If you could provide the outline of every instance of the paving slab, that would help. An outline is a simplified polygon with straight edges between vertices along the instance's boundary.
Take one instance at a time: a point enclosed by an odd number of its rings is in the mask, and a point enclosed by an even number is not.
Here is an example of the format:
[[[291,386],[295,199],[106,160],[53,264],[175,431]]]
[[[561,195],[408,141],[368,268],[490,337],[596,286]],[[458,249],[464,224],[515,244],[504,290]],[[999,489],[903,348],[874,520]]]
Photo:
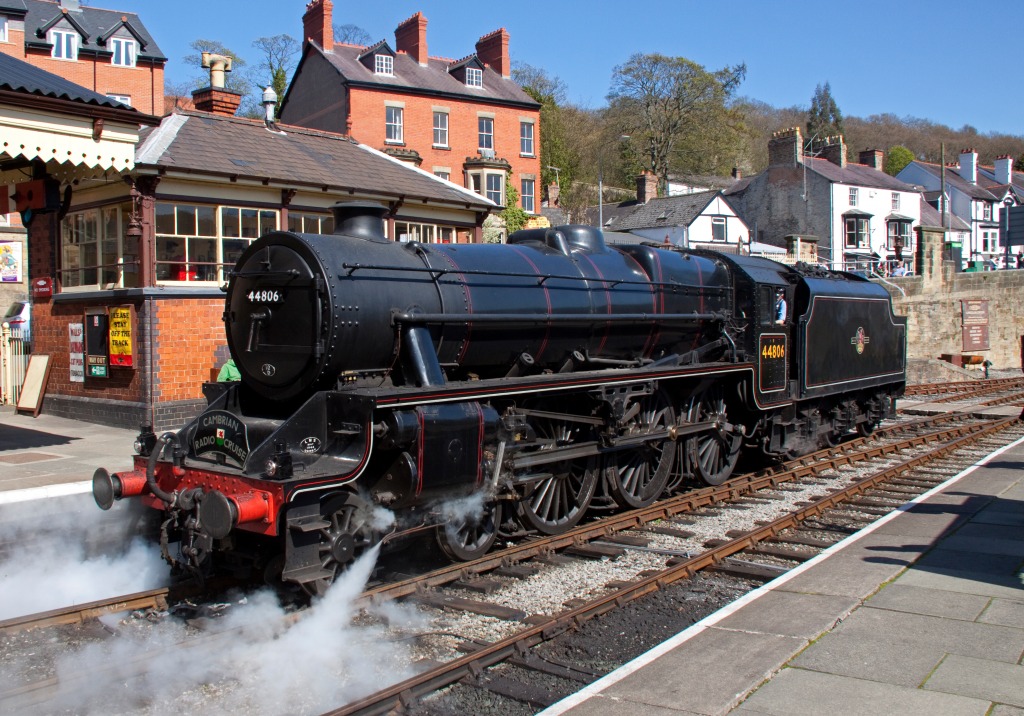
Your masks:
[[[961,695],[1011,705],[1017,707],[1024,707],[1024,666],[1009,664],[982,658],[974,658],[953,654],[943,661],[923,686],[928,690]]]
[[[1024,708],[1020,708],[1012,706],[1000,704],[997,704],[990,713],[989,716],[1024,716]]]
[[[809,641],[831,628],[860,604],[860,600],[845,596],[809,594],[778,590],[768,593],[719,622],[716,628],[802,638]]]
[[[741,697],[766,679],[806,644],[804,639],[784,636],[738,632],[723,629],[709,628],[696,635],[679,648],[654,660],[643,669],[633,673],[604,690],[605,696],[624,702],[622,713],[641,713],[649,706],[686,711],[707,715],[726,713]],[[590,714],[585,701],[581,708],[571,712]]]
[[[834,630],[811,646],[791,662],[793,666],[823,672],[910,687],[917,687],[949,653],[1016,664],[1024,650],[1024,631],[1007,627],[864,607],[856,611]]]
[[[939,590],[908,586],[899,581],[885,586],[868,600],[867,605],[876,608],[968,621],[976,621],[991,607],[993,600],[989,597],[977,595],[968,595]],[[1016,626],[1000,621],[985,622],[1009,626]]]
[[[1022,589],[1020,596],[1017,600],[1007,599],[992,599],[990,605],[980,616],[977,621],[985,623],[1024,629],[1024,589]],[[963,594],[958,596],[965,598]]]
[[[585,713],[589,716],[626,716],[632,714],[641,714],[645,716],[708,716],[697,712],[689,711],[675,708],[655,706],[648,704],[639,705],[629,701],[625,701],[602,693],[596,695],[585,702]]]
[[[1024,588],[1024,578],[1020,575],[999,575],[980,572],[958,571],[954,573],[947,573],[933,569],[910,569],[900,577],[899,584],[954,592],[1010,599],[1019,599]]]
[[[754,713],[778,716],[820,716],[825,713],[846,716],[947,716],[984,716],[991,704],[986,700],[822,673],[787,667],[768,683],[748,698],[733,714]]]

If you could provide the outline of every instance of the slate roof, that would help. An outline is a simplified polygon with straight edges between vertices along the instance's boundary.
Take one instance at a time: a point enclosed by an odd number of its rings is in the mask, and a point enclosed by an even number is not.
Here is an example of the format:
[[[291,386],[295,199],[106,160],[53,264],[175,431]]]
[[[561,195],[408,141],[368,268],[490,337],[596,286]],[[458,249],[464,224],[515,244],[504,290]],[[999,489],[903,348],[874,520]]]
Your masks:
[[[988,188],[989,184],[996,186],[1008,186],[1006,185],[997,184],[995,178],[994,167],[978,166],[978,177],[979,183]],[[1024,172],[1011,170],[1011,180],[1010,189],[1018,196],[1024,196]]]
[[[670,226],[689,226],[720,192],[715,190],[690,194],[652,199],[643,204],[633,200],[611,205],[605,204],[603,211],[605,224],[603,228],[620,232]],[[587,208],[588,218],[596,224],[598,217],[597,207]]]
[[[122,25],[126,26],[139,42],[137,58],[159,63],[166,62],[167,59],[136,13],[90,7],[82,5],[79,9],[67,13],[68,18],[82,30],[85,36],[80,38],[79,53],[108,55],[112,52],[107,40],[112,32]],[[10,10],[15,14],[25,11],[25,46],[49,47],[45,31],[64,14],[59,3],[52,0],[0,0],[0,9]]]
[[[954,168],[947,167],[945,174],[945,179],[947,186],[956,188],[968,196],[974,199],[990,201],[996,201],[996,197],[984,187],[969,182],[960,176]],[[941,165],[915,160],[914,164],[937,178],[941,178]]]
[[[405,164],[341,135],[278,124],[279,132],[269,131],[262,121],[197,112],[176,111],[163,119],[159,127],[144,130],[136,154],[136,164],[197,173],[273,180],[298,186],[327,187],[336,191],[354,190],[358,192],[456,205],[480,211],[494,210],[495,205],[484,197]]]
[[[7,90],[20,93],[65,100],[73,102],[122,110],[125,114],[132,113],[140,116],[140,123],[145,115],[110,98],[69,81],[57,75],[36,67],[19,59],[0,53],[0,90]]]
[[[942,228],[942,217],[939,211],[930,204],[923,195],[920,204],[920,222],[922,226],[935,227]],[[954,214],[950,213],[949,217],[951,230],[967,232],[971,230],[969,225],[960,218]],[[937,196],[938,192],[934,192]]]
[[[808,168],[831,182],[894,191],[902,191],[911,192],[916,191],[915,187],[905,183],[877,169],[865,165],[849,163],[844,167],[840,167],[826,159],[810,157],[804,157],[804,164]]]
[[[450,60],[439,58],[428,58],[427,66],[422,66],[408,53],[398,53],[394,55],[393,75],[376,74],[357,59],[368,49],[363,46],[335,44],[332,51],[325,51],[315,43],[310,42],[306,52],[320,52],[348,84],[377,87],[391,91],[423,92],[477,102],[489,102],[518,105],[536,110],[541,106],[527,94],[513,80],[505,78],[489,66],[483,69],[483,87],[470,87],[449,73],[449,67],[458,64]]]

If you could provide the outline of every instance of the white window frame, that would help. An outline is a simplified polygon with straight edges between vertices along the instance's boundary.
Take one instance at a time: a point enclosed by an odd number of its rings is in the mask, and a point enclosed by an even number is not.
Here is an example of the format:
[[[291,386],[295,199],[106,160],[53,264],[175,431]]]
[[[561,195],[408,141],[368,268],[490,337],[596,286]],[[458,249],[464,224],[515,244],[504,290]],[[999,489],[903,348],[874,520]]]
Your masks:
[[[79,37],[76,32],[68,30],[59,30],[55,29],[50,31],[49,36],[49,40],[52,45],[51,58],[68,61],[77,61]]]
[[[911,222],[903,221],[889,221],[887,229],[887,250],[894,250],[895,246],[895,238],[900,237],[903,241],[903,253],[913,252],[913,233],[911,229]]]
[[[124,67],[136,67],[137,43],[133,40],[122,38],[111,38],[111,45],[113,53],[111,59],[111,64],[115,66]]]
[[[90,291],[137,287],[141,276],[137,253],[125,260],[125,235],[131,206],[127,202],[69,213],[61,222],[58,272],[62,292]],[[137,244],[134,250],[139,251]]]
[[[858,196],[859,192],[857,187],[849,187],[849,206],[857,206],[858,202]]]
[[[441,111],[433,111],[433,147],[445,148],[449,148],[449,113]]]
[[[404,107],[390,106],[386,106],[385,133],[385,142],[388,144],[404,144]]]
[[[226,273],[249,244],[261,235],[279,228],[280,214],[279,210],[244,206],[157,201],[157,209],[174,207],[171,231],[165,231],[163,226],[155,226],[157,284],[194,284],[219,285],[227,279]],[[192,256],[192,244],[214,241],[214,256]],[[213,224],[208,233],[199,233],[198,210],[213,212]],[[182,250],[173,258],[166,256],[164,242],[178,242]],[[189,219],[182,225],[182,213]],[[190,218],[194,211],[195,221]]]
[[[436,170],[434,173],[435,176],[446,181],[450,181],[451,174],[450,171]]]
[[[483,73],[482,69],[470,67],[467,66],[465,74],[465,84],[469,87],[483,87]]]
[[[374,54],[374,67],[375,74],[389,76],[393,76],[394,72],[393,63],[394,58],[392,56],[385,54]]]
[[[494,150],[494,117],[478,116],[478,148],[484,150]]]
[[[870,244],[870,237],[871,231],[869,218],[865,217],[846,217],[844,221],[844,244],[845,248],[867,248]],[[854,244],[850,242],[851,235],[855,238]],[[853,231],[850,230],[850,222],[853,222]]]
[[[5,43],[9,41],[9,33],[8,18],[5,16],[0,16],[0,42],[5,42]]]
[[[897,192],[892,192],[892,211],[897,212],[900,208],[900,194]]]
[[[469,187],[472,191],[493,201],[499,206],[505,206],[505,172],[500,170],[477,170],[469,173]]]
[[[992,221],[992,204],[989,202],[982,202],[982,210],[983,220],[988,221]]]
[[[535,213],[536,180],[532,178],[521,178],[521,189],[520,196],[522,209],[531,214]]]
[[[727,241],[727,221],[725,217],[711,217],[712,230],[711,235],[712,241]],[[716,231],[716,227],[720,227],[721,239],[715,237]]]
[[[106,96],[111,99],[127,106],[131,107],[131,97],[127,95],[107,94]]]
[[[531,157],[535,155],[534,142],[534,123],[524,121],[520,123],[520,155]]]

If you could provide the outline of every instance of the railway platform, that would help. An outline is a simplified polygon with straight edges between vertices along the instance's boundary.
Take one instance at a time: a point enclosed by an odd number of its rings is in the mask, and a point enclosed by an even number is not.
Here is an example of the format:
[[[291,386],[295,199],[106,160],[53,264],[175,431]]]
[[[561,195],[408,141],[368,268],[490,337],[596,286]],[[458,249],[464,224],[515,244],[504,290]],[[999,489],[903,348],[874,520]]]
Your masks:
[[[138,432],[42,414],[35,418],[16,412],[12,407],[2,407],[0,411],[0,503],[86,492],[91,491],[91,477],[96,468],[102,466],[112,471],[130,469],[132,464],[133,443]]]
[[[919,714],[926,716],[1024,713],[1024,439],[982,458],[962,473],[778,579],[767,584],[580,691],[542,711],[543,716],[607,716],[630,713],[658,716],[701,714]]]

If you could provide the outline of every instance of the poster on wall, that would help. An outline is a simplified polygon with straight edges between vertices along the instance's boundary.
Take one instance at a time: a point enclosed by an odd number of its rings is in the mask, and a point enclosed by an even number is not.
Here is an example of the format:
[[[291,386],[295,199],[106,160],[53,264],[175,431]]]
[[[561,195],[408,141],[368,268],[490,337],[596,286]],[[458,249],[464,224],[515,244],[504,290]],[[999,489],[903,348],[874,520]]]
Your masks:
[[[22,245],[20,241],[0,241],[0,283],[18,283],[22,282]]]
[[[87,374],[91,378],[109,378],[109,355],[108,336],[109,318],[106,312],[92,312],[97,309],[88,309],[85,318],[85,338]]]
[[[109,350],[110,366],[129,367],[133,366],[131,327],[131,307],[118,307],[109,309]]]
[[[69,326],[69,336],[70,358],[69,364],[70,372],[70,382],[76,382],[83,383],[85,379],[85,364],[84,323],[71,323]]]

